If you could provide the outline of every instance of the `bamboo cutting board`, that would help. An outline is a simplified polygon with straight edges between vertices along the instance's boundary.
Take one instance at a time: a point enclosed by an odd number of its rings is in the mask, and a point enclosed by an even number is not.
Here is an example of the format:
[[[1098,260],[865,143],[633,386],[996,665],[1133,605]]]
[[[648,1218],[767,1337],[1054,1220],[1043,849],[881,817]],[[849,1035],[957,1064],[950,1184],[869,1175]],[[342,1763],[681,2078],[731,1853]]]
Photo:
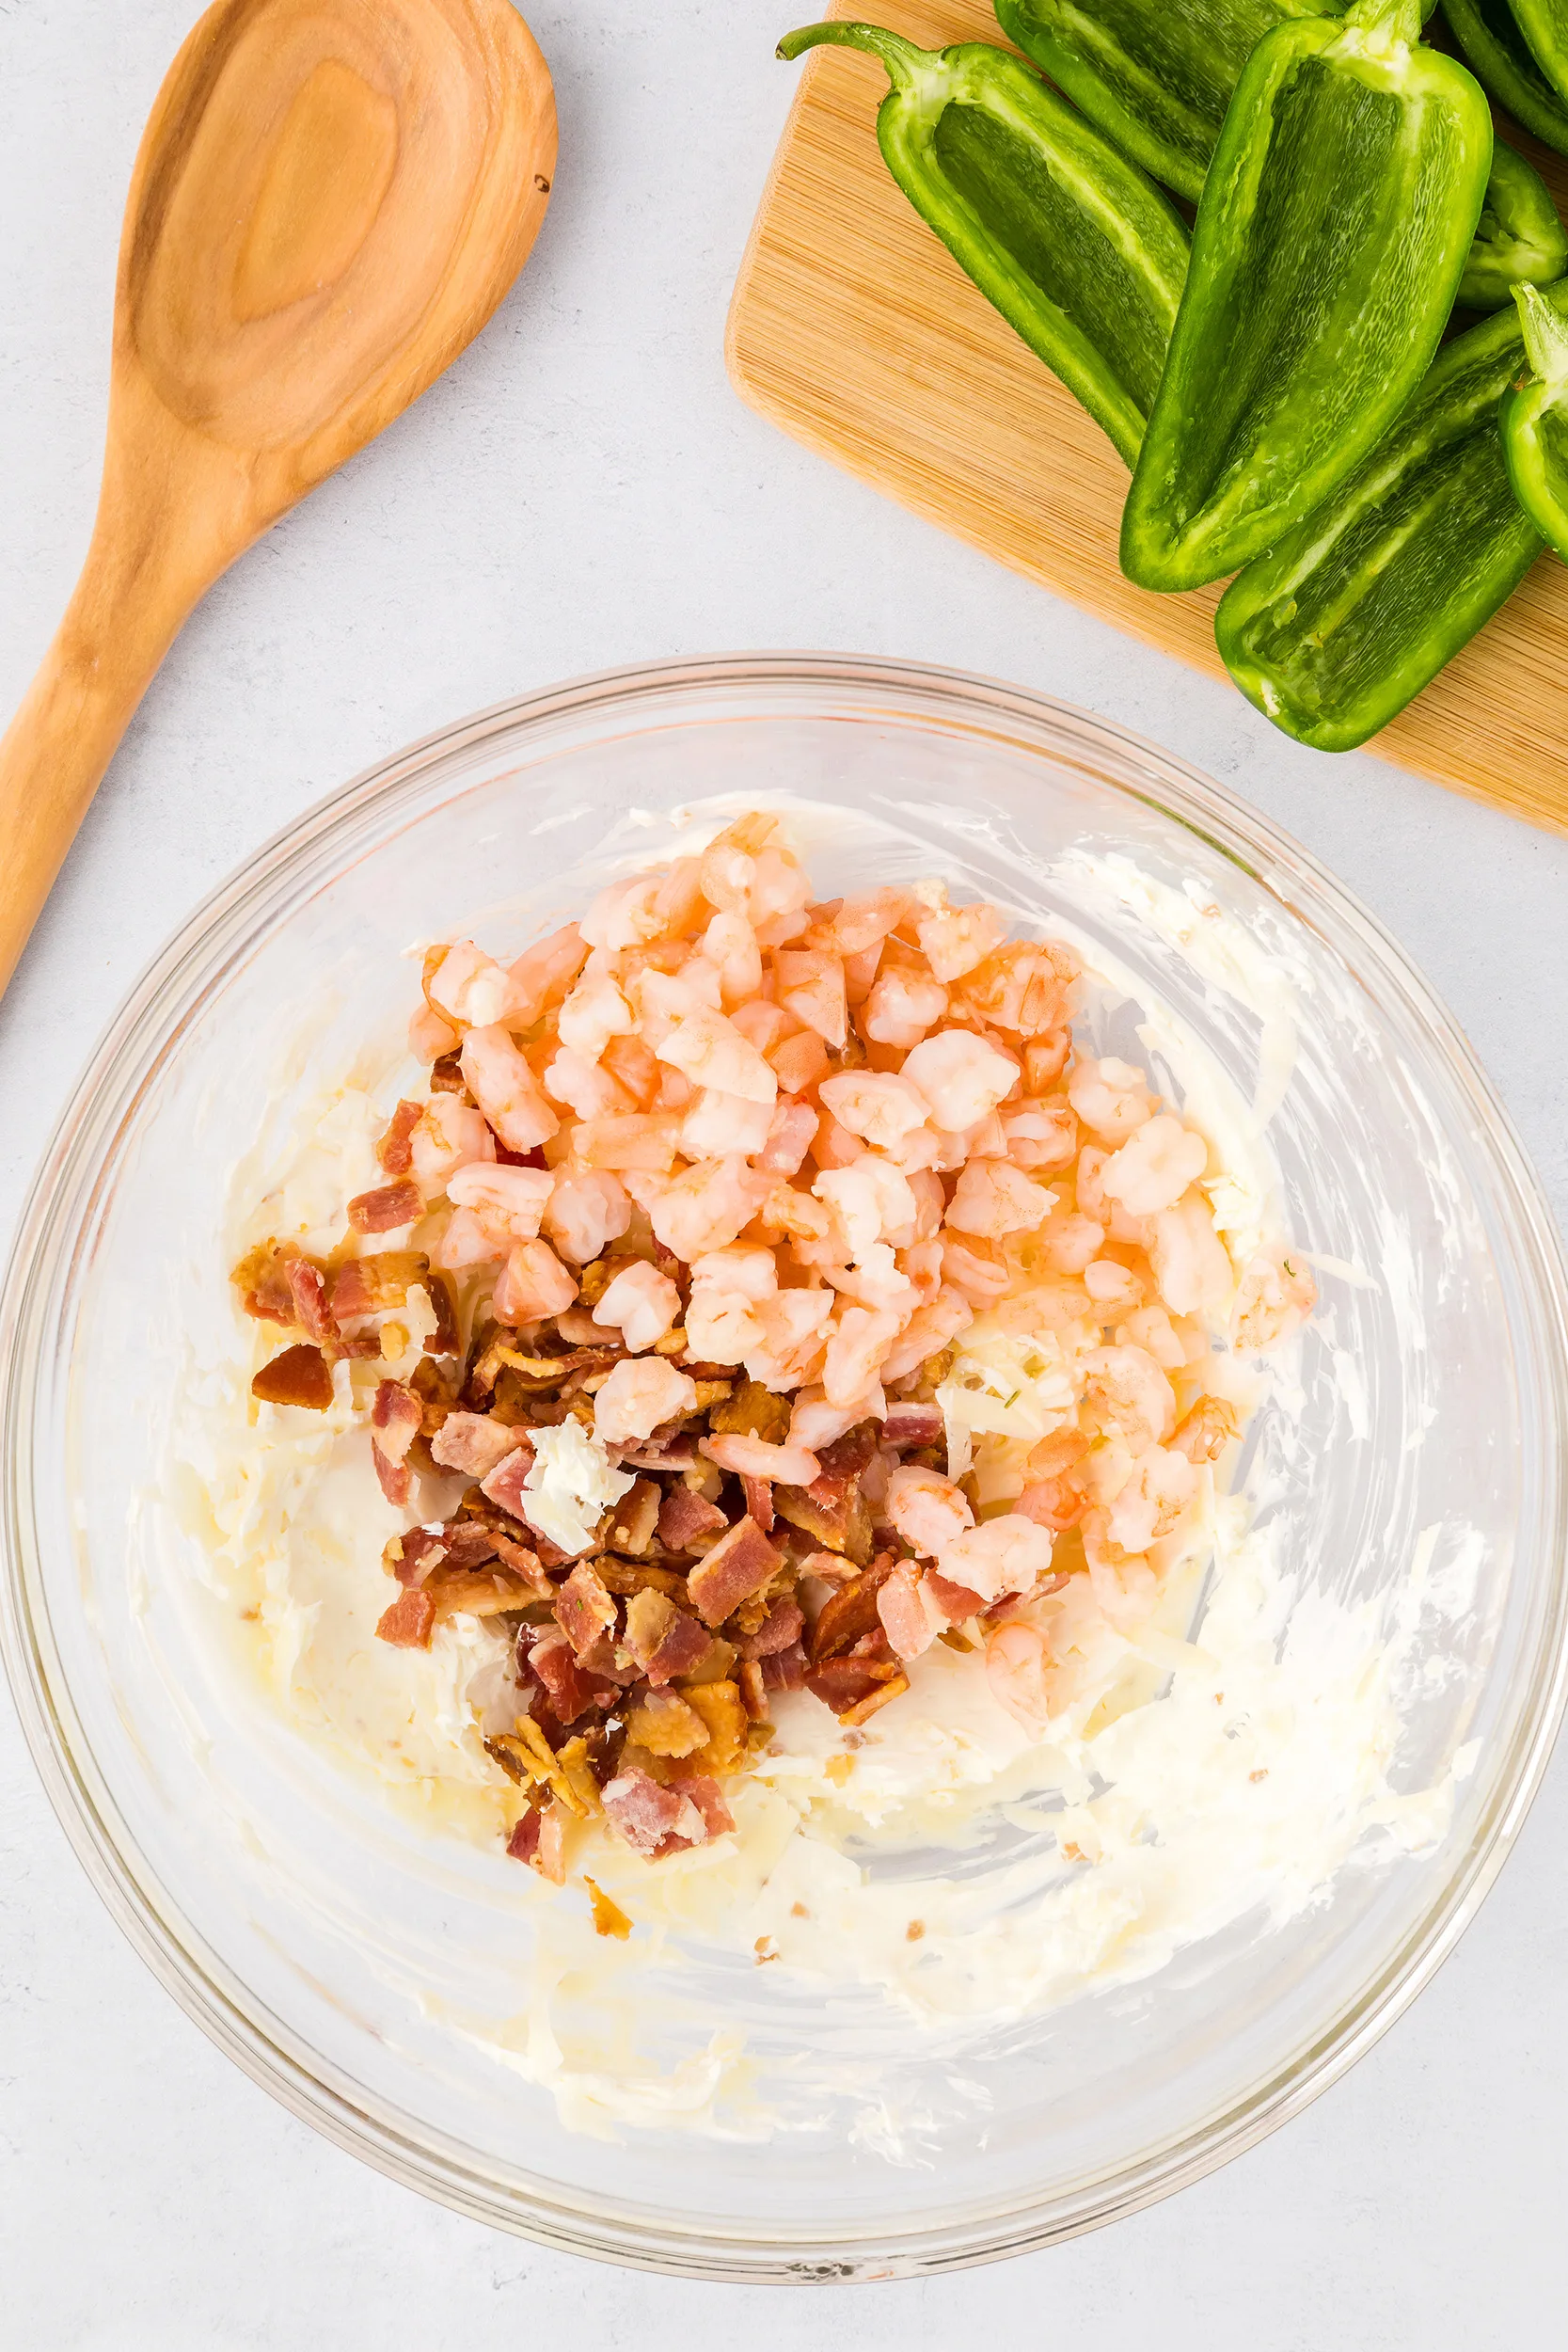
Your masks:
[[[726,340],[730,373],[741,395],[777,425],[922,515],[1065,597],[1201,669],[1224,676],[1211,625],[1221,588],[1170,596],[1139,590],[1120,574],[1116,545],[1127,475],[1110,443],[967,278],[891,181],[875,141],[875,112],[888,83],[880,66],[856,53],[830,49],[787,69],[801,80],[736,286]],[[1369,748],[1381,756],[1545,826],[1568,833],[1568,566],[1547,553],[1493,621]],[[932,48],[969,39],[1002,40],[989,0],[832,0],[827,15],[870,17]],[[1568,215],[1568,164],[1500,117],[1503,134],[1536,164]],[[810,8],[792,18],[784,0],[778,30],[812,20]]]

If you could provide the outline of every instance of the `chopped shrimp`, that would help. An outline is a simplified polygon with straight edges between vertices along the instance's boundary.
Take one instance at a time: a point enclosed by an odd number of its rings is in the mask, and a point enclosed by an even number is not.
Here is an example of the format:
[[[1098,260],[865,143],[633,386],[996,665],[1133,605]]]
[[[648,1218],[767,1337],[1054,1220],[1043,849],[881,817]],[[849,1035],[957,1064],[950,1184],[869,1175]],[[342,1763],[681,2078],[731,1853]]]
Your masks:
[[[702,857],[700,872],[703,894],[714,908],[741,913],[753,926],[803,913],[810,899],[810,879],[793,857],[771,843],[776,821],[755,811],[739,819],[717,837]]]
[[[1174,1530],[1196,1499],[1199,1484],[1197,1468],[1184,1453],[1156,1445],[1137,1456],[1132,1473],[1110,1506],[1106,1525],[1109,1537],[1128,1552],[1142,1552]]]
[[[907,1179],[898,1170],[870,1154],[859,1152],[849,1165],[824,1169],[814,1182],[812,1193],[829,1208],[833,1232],[850,1258],[858,1258],[873,1245],[912,1227],[917,1204]]]
[[[944,1283],[961,1293],[974,1307],[984,1307],[1000,1297],[1008,1286],[1009,1277],[1006,1265],[991,1252],[988,1245],[949,1239],[942,1244],[942,1271]]]
[[[1012,1233],[1034,1231],[1041,1225],[1054,1204],[1056,1195],[1031,1182],[1006,1160],[972,1160],[961,1171],[944,1219],[950,1230],[994,1239]]]
[[[577,924],[564,926],[527,950],[509,967],[512,989],[511,1017],[521,1026],[532,1026],[570,986],[586,959],[589,946]]]
[[[1062,1533],[1078,1524],[1086,1507],[1086,1496],[1068,1472],[1034,1480],[1023,1487],[1015,1506],[1016,1512],[1054,1533]]]
[[[906,1237],[902,1228],[888,1232],[887,1237],[898,1248],[933,1240],[940,1232],[944,1213],[944,1192],[940,1178],[930,1169],[910,1171],[905,1179],[915,1205],[913,1216]]]
[[[986,1643],[986,1670],[989,1688],[998,1702],[1026,1731],[1036,1734],[1050,1717],[1047,1678],[1052,1661],[1046,1639],[1038,1628],[1022,1619],[1012,1619],[993,1629]]]
[[[449,948],[428,982],[428,995],[435,1008],[460,1025],[484,1027],[501,1022],[511,1010],[514,993],[510,974],[469,941],[460,941]]]
[[[1171,1447],[1196,1465],[1216,1460],[1237,1435],[1238,1425],[1235,1411],[1227,1402],[1210,1394],[1202,1394],[1179,1424],[1170,1440]]]
[[[939,1238],[908,1245],[900,1250],[898,1260],[899,1267],[913,1287],[918,1303],[923,1306],[934,1299],[940,1291],[942,1279],[942,1245]]]
[[[696,1086],[714,1089],[770,1107],[777,1096],[779,1083],[768,1062],[722,1013],[700,1005],[675,1021],[656,1049],[658,1058],[674,1066]]]
[[[1063,1102],[1041,1103],[1025,1100],[1017,1107],[1002,1115],[1001,1122],[1007,1156],[1015,1166],[1031,1170],[1053,1169],[1068,1167],[1078,1152],[1078,1122],[1069,1105]]]
[[[820,1463],[816,1453],[802,1446],[775,1444],[748,1434],[724,1433],[700,1439],[697,1451],[722,1470],[737,1474],[802,1486],[812,1485],[820,1474]]]
[[[555,1179],[549,1170],[475,1160],[454,1171],[448,1181],[448,1195],[457,1208],[477,1212],[482,1222],[507,1245],[513,1240],[536,1239]]]
[[[1075,1212],[1060,1216],[1053,1216],[1041,1233],[1042,1253],[1048,1265],[1054,1271],[1070,1275],[1080,1274],[1101,1252],[1106,1237],[1104,1229],[1091,1217]]]
[[[691,1262],[734,1241],[767,1199],[774,1182],[766,1172],[752,1171],[742,1158],[731,1156],[702,1161],[691,1166],[645,1203],[656,1237],[678,1257]]]
[[[817,1129],[811,1147],[811,1157],[823,1171],[847,1167],[863,1155],[863,1146],[861,1138],[853,1135],[825,1111],[819,1117]]]
[[[635,1108],[634,1099],[606,1069],[567,1047],[556,1053],[544,1071],[544,1089],[551,1100],[571,1109],[578,1118],[585,1120],[627,1113]]]
[[[626,1090],[628,1096],[644,1109],[650,1104],[660,1083],[660,1068],[650,1049],[641,1038],[628,1033],[610,1039],[600,1057],[601,1064]]]
[[[777,1391],[813,1382],[819,1375],[833,1308],[833,1293],[829,1289],[790,1289],[753,1307],[752,1314],[761,1330],[761,1344],[749,1348],[741,1359],[750,1377]]]
[[[623,1443],[645,1439],[660,1425],[693,1411],[697,1398],[694,1381],[662,1358],[651,1356],[625,1359],[614,1366],[594,1398],[594,1432],[603,1443]]]
[[[822,1268],[833,1288],[867,1307],[888,1311],[896,1316],[901,1326],[912,1312],[918,1301],[914,1283],[898,1264],[894,1250],[886,1242],[876,1242],[862,1250],[851,1267],[829,1263]]]
[[[885,1418],[885,1398],[879,1385],[876,1385],[838,1406],[827,1399],[819,1388],[806,1388],[798,1392],[792,1410],[788,1443],[818,1451],[867,1418]]]
[[[1157,1213],[1148,1221],[1148,1248],[1161,1300],[1174,1316],[1217,1311],[1227,1297],[1234,1279],[1229,1259],[1215,1231],[1211,1209],[1200,1192],[1190,1191],[1173,1207]]]
[[[760,1244],[733,1244],[705,1252],[691,1261],[692,1281],[734,1291],[757,1303],[775,1295],[778,1290],[778,1266],[772,1251]]]
[[[890,1523],[914,1552],[932,1558],[944,1554],[974,1523],[974,1510],[958,1485],[932,1470],[919,1465],[901,1465],[890,1472],[887,1485],[887,1512]]]
[[[410,1137],[412,1175],[427,1199],[442,1191],[452,1170],[467,1164],[495,1159],[495,1140],[481,1110],[449,1093],[436,1093],[425,1105]]]
[[[902,1562],[891,1572],[877,1594],[878,1615],[894,1654],[905,1660],[923,1654],[945,1625],[944,1614],[926,1590],[925,1582],[909,1562]]]
[[[421,1003],[409,1021],[407,1038],[410,1054],[420,1062],[430,1065],[456,1048],[459,1042],[459,1031],[426,1003]]]
[[[799,1170],[819,1130],[819,1115],[809,1104],[786,1100],[780,1101],[773,1109],[763,1147],[754,1156],[760,1168],[791,1176]]]
[[[735,911],[722,911],[713,916],[702,938],[702,954],[719,970],[722,1007],[731,1010],[755,999],[762,983],[762,960],[755,934],[743,915]]]
[[[1097,1060],[1086,1056],[1076,1060],[1068,1084],[1069,1100],[1079,1119],[1097,1135],[1118,1143],[1152,1115],[1154,1104],[1143,1072],[1113,1057]]]
[[[1244,1269],[1239,1283],[1231,1329],[1235,1346],[1249,1352],[1275,1345],[1299,1328],[1312,1311],[1318,1298],[1314,1278],[1303,1256],[1288,1248],[1256,1255]]]
[[[456,1273],[478,1264],[492,1263],[505,1255],[510,1245],[505,1234],[472,1209],[458,1209],[449,1220],[445,1230],[431,1255],[431,1262],[438,1270]]]
[[[1044,1097],[1054,1088],[1065,1071],[1071,1050],[1071,1031],[1065,1025],[1042,1038],[1030,1040],[1023,1046],[1023,1083],[1025,1094],[1030,1097]]]
[[[493,1295],[493,1311],[499,1322],[513,1325],[529,1322],[563,1312],[578,1297],[578,1283],[546,1241],[538,1239],[515,1242]]]
[[[606,1285],[593,1311],[594,1322],[621,1330],[625,1345],[634,1352],[642,1352],[655,1345],[673,1326],[680,1311],[680,1294],[673,1279],[643,1260],[634,1261]]]
[[[1169,1381],[1156,1361],[1139,1346],[1122,1345],[1090,1349],[1083,1358],[1080,1370],[1084,1384],[1083,1412],[1088,1422],[1117,1431],[1135,1454],[1161,1442],[1173,1429],[1176,1418],[1175,1395]]]
[[[927,974],[902,964],[881,969],[866,998],[862,1025],[867,1040],[905,1050],[920,1042],[947,1011],[949,992]]]
[[[1115,1154],[1101,1146],[1085,1144],[1078,1154],[1074,1182],[1078,1210],[1104,1228],[1111,1240],[1142,1248],[1146,1238],[1145,1220],[1132,1216],[1124,1205],[1107,1192],[1102,1178]]]
[[[833,1050],[843,1049],[847,1034],[847,1011],[843,962],[838,957],[817,950],[781,950],[775,958],[781,1006]]]
[[[938,907],[917,923],[915,935],[938,982],[950,983],[966,975],[994,952],[1006,936],[1006,921],[995,908],[982,901],[963,908]]]
[[[1051,1531],[1013,1511],[965,1531],[942,1554],[938,1564],[943,1576],[974,1591],[987,1602],[994,1602],[1005,1595],[1029,1592],[1039,1578],[1049,1573],[1053,1550]]]
[[[687,1158],[696,1160],[721,1157],[729,1153],[748,1156],[761,1152],[767,1145],[775,1115],[771,1105],[707,1088],[701,1088],[680,1128],[680,1149]]]
[[[974,1308],[968,1297],[957,1287],[944,1284],[930,1302],[917,1308],[880,1368],[884,1381],[901,1380],[974,1322]]]
[[[917,1089],[901,1075],[863,1070],[841,1073],[823,1080],[818,1089],[819,1099],[839,1123],[877,1149],[894,1152],[907,1135],[927,1122],[927,1105]]]
[[[916,1087],[929,1107],[935,1125],[948,1133],[962,1133],[997,1107],[1017,1083],[1020,1069],[1014,1059],[968,1031],[948,1028],[916,1044],[906,1057],[902,1075]]]
[[[877,1378],[879,1369],[902,1328],[900,1317],[892,1312],[853,1306],[843,1309],[828,1343],[823,1371],[823,1386],[829,1403],[841,1406],[866,1391]]]
[[[1016,942],[1001,946],[965,977],[962,993],[965,1001],[989,1022],[1024,1037],[1056,1032],[1069,1020],[1082,973],[1081,963],[1070,949],[1060,944]]]
[[[737,1006],[728,1014],[735,1027],[766,1057],[784,1040],[801,1034],[793,1018],[775,1003],[760,997]]]
[[[756,1303],[738,1291],[721,1288],[710,1283],[694,1283],[684,1317],[688,1346],[700,1360],[721,1364],[740,1364],[765,1344],[764,1326],[756,1311]]]
[[[1127,1339],[1146,1350],[1167,1374],[1182,1370],[1189,1361],[1188,1350],[1166,1311],[1155,1302],[1133,1308],[1127,1316],[1123,1327]]]
[[[593,1169],[571,1173],[558,1172],[544,1216],[544,1226],[562,1256],[578,1264],[587,1264],[601,1255],[607,1244],[626,1232],[630,1220],[630,1200],[616,1175],[607,1170]]]
[[[633,1029],[633,1011],[613,978],[604,974],[585,974],[561,1006],[557,1018],[561,1043],[592,1063],[595,1063],[611,1038]]]
[[[881,887],[870,893],[843,898],[829,921],[816,923],[805,936],[804,945],[846,958],[854,957],[879,946],[908,914],[911,903],[908,893],[896,887]]]
[[[530,1065],[504,1027],[499,1025],[471,1027],[463,1043],[460,1065],[465,1083],[498,1136],[511,1151],[530,1152],[557,1133],[560,1123],[545,1096]]]
[[[1146,1295],[1144,1283],[1135,1272],[1115,1259],[1096,1257],[1084,1266],[1082,1276],[1085,1288],[1103,1321],[1110,1322],[1140,1306]]]
[[[1188,1187],[1201,1177],[1208,1163],[1206,1140],[1166,1112],[1149,1118],[1113,1153],[1101,1171],[1101,1184],[1111,1200],[1121,1203],[1132,1216],[1141,1218],[1174,1206]]]
[[[800,1029],[770,1048],[766,1057],[774,1072],[781,1092],[797,1096],[817,1082],[831,1069],[827,1049],[821,1038],[810,1029]]]

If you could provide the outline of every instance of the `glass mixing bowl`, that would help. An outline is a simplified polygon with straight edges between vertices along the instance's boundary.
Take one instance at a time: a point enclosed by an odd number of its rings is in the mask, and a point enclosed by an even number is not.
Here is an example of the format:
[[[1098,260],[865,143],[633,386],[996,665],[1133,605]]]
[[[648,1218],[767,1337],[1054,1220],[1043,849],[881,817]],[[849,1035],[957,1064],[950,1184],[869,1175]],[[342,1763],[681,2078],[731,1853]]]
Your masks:
[[[491,2222],[600,2257],[735,2279],[889,2277],[996,2258],[1105,2221],[1190,2182],[1299,2109],[1360,2055],[1435,1971],[1493,1880],[1538,1783],[1564,1700],[1565,1280],[1551,1220],[1504,1115],[1452,1022],[1387,937],[1305,852],[1248,806],[1152,746],[1074,708],[976,678],[895,663],[784,655],[676,663],[540,692],[444,732],[351,786],[259,853],[190,920],[135,990],[79,1085],[31,1195],[4,1299],[6,1660],[40,1772],[88,1873],[139,1952],[203,2029],[298,2115],[398,2179]],[[1340,1871],[1328,1896],[1268,1934],[1243,1922],[1139,1983],[974,2038],[959,2098],[933,2068],[926,2130],[897,2161],[838,2121],[730,2145],[628,2128],[618,2143],[568,2132],[546,2097],[451,2026],[515,2002],[531,1915],[515,1865],[392,1815],[277,1720],[236,1702],[220,1605],[194,1570],[168,1456],[171,1396],[186,1353],[232,1345],[219,1204],[279,1089],[328,1087],[407,1016],[410,942],[461,925],[499,949],[581,906],[573,870],[603,863],[607,835],[657,852],[659,812],[720,794],[781,794],[857,818],[813,851],[821,888],[863,883],[880,826],[896,827],[904,858],[1045,920],[1069,914],[1126,968],[1132,993],[1172,1004],[1249,1095],[1281,1046],[1279,1005],[1260,1020],[1129,902],[1080,902],[1071,861],[1087,849],[1235,921],[1269,969],[1290,971],[1296,1010],[1291,1073],[1271,1128],[1291,1231],[1359,1278],[1325,1276],[1294,1407],[1306,1443],[1270,1481],[1265,1508],[1301,1590],[1354,1597],[1402,1633],[1397,1787],[1419,1789],[1460,1761],[1450,1827],[1429,1851]],[[926,2059],[895,2018],[757,1970],[713,1967],[698,2006],[772,2048],[826,2046],[918,2096]]]

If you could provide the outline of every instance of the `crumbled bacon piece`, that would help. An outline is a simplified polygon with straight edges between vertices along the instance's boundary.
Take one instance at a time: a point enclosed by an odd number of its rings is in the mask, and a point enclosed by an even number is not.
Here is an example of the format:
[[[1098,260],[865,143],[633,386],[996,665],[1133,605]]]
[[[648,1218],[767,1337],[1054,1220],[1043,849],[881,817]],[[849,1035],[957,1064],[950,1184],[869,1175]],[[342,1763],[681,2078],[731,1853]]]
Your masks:
[[[253,1318],[289,1326],[295,1322],[297,1310],[289,1278],[290,1259],[270,1243],[253,1252],[234,1270],[233,1279],[240,1287],[244,1311]]]
[[[806,1680],[807,1663],[804,1649],[799,1640],[784,1649],[768,1655],[759,1661],[764,1688],[768,1691],[792,1691],[803,1688]]]
[[[780,1557],[754,1520],[743,1517],[706,1552],[689,1575],[689,1592],[705,1623],[711,1629],[719,1627],[739,1604],[763,1589],[780,1566]]]
[[[483,1479],[519,1446],[518,1431],[487,1416],[457,1409],[448,1414],[431,1444],[432,1457],[438,1466],[476,1480]]]
[[[418,1587],[448,1557],[446,1529],[417,1527],[388,1540],[383,1552],[383,1565],[405,1587]]]
[[[858,1566],[864,1566],[871,1557],[871,1514],[856,1476],[835,1476],[825,1471],[810,1487],[775,1485],[774,1502],[777,1514],[827,1549],[847,1555]]]
[[[432,1093],[446,1092],[467,1096],[467,1089],[461,1069],[460,1050],[455,1047],[438,1057],[432,1068],[430,1075],[430,1086]]]
[[[532,1640],[524,1658],[519,1645],[519,1659],[544,1693],[552,1713],[563,1726],[569,1726],[592,1708],[601,1708],[612,1702],[617,1693],[616,1685],[583,1674],[565,1635],[552,1628],[541,1637]]]
[[[252,1395],[264,1402],[325,1411],[333,1402],[333,1377],[320,1346],[301,1343],[284,1350],[258,1371],[251,1383]]]
[[[775,1518],[771,1481],[743,1474],[741,1480],[747,1514],[767,1534],[774,1529]]]
[[[799,1604],[792,1597],[784,1596],[774,1602],[762,1627],[754,1634],[732,1636],[740,1658],[750,1661],[760,1661],[787,1648],[798,1641],[803,1627],[803,1615]]]
[[[727,1524],[723,1512],[684,1483],[676,1483],[667,1491],[659,1507],[657,1525],[659,1539],[671,1551],[689,1549],[695,1538],[724,1528]]]
[[[649,1549],[657,1528],[663,1499],[659,1488],[651,1478],[639,1478],[614,1508],[608,1536],[609,1548],[627,1556],[640,1557]]]
[[[409,1286],[417,1281],[430,1285],[427,1258],[420,1251],[396,1250],[371,1253],[343,1262],[334,1276],[328,1307],[333,1323],[341,1328],[360,1316],[404,1305]]]
[[[300,1256],[288,1260],[287,1276],[296,1321],[310,1340],[319,1343],[335,1335],[327,1311],[325,1280],[321,1269],[309,1259]]]
[[[894,1662],[854,1657],[837,1657],[812,1667],[805,1677],[806,1687],[844,1722],[858,1722],[910,1688],[908,1678]]]
[[[384,1613],[375,1628],[376,1637],[395,1646],[428,1648],[436,1615],[436,1603],[432,1594],[420,1587],[405,1590]]]
[[[925,1571],[925,1587],[938,1606],[949,1626],[958,1625],[985,1610],[988,1605],[983,1597],[967,1586],[948,1579],[933,1566]]]
[[[870,1419],[858,1422],[838,1438],[817,1449],[820,1476],[816,1485],[828,1481],[847,1481],[858,1479],[877,1452],[880,1435],[879,1423]],[[816,1492],[815,1485],[808,1491]]]
[[[565,1883],[563,1817],[553,1798],[546,1804],[531,1806],[515,1823],[506,1847],[507,1855],[528,1863],[554,1885]]]
[[[650,1857],[705,1842],[710,1834],[704,1809],[678,1787],[663,1787],[636,1766],[610,1780],[602,1792],[605,1812],[614,1829],[634,1851]]]
[[[536,1549],[521,1545],[499,1531],[490,1534],[496,1555],[512,1574],[519,1578],[538,1598],[553,1599],[555,1588],[545,1572],[544,1565]]]
[[[819,1613],[812,1633],[810,1649],[813,1665],[847,1648],[880,1625],[876,1597],[894,1566],[894,1555],[884,1553],[865,1571],[831,1596]]]
[[[752,1724],[767,1720],[767,1697],[762,1667],[758,1662],[748,1660],[741,1662],[737,1669],[737,1680],[746,1712]]]
[[[654,1687],[662,1687],[695,1671],[712,1647],[711,1638],[703,1626],[684,1612],[677,1611],[646,1662],[647,1678]]]
[[[395,1381],[382,1380],[377,1387],[372,1409],[372,1458],[380,1485],[388,1501],[399,1507],[407,1502],[412,1477],[406,1456],[423,1421],[420,1401],[408,1387]]]
[[[515,1518],[525,1518],[526,1476],[535,1460],[534,1448],[524,1433],[518,1432],[518,1443],[481,1480],[481,1493]]]
[[[428,1353],[434,1357],[444,1358],[458,1355],[461,1344],[460,1331],[452,1292],[448,1279],[444,1274],[431,1273],[424,1278],[424,1285],[436,1318],[436,1327],[425,1343]]]
[[[678,1471],[697,1468],[698,1462],[694,1440],[683,1435],[677,1435],[660,1442],[657,1436],[643,1445],[618,1444],[610,1449],[612,1456],[621,1466],[663,1472]]]
[[[709,1839],[734,1830],[735,1822],[716,1780],[708,1775],[688,1775],[674,1779],[671,1785],[673,1791],[688,1800],[703,1819]]]
[[[937,1405],[899,1400],[890,1404],[882,1430],[882,1441],[901,1451],[919,1450],[941,1443],[944,1436],[945,1425],[943,1414]]]
[[[400,1101],[389,1122],[375,1145],[375,1154],[379,1165],[389,1177],[401,1177],[407,1174],[412,1165],[412,1134],[422,1115],[422,1104],[404,1098]]]
[[[579,1561],[558,1592],[555,1604],[555,1618],[574,1648],[579,1663],[586,1663],[597,1642],[617,1627],[617,1606],[590,1562]]]
[[[419,1188],[410,1179],[401,1180],[356,1196],[348,1202],[347,1213],[350,1225],[355,1232],[368,1233],[391,1230],[408,1224],[422,1213],[423,1201]]]

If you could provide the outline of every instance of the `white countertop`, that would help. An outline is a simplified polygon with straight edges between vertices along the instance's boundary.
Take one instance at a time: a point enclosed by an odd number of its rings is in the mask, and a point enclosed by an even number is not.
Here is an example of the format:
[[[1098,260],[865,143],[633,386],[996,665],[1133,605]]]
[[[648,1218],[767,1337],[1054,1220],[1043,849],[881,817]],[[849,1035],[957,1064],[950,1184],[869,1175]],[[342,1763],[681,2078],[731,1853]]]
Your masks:
[[[245,558],[188,626],[131,728],[0,1017],[0,1224],[7,1232],[69,1085],[124,990],[192,904],[261,841],[350,775],[451,718],[553,679],[652,657],[768,646],[874,651],[972,667],[1073,699],[1158,739],[1281,819],[1370,904],[1444,993],[1485,1061],[1562,1216],[1568,1206],[1568,845],[1357,755],[1335,761],[1291,744],[1240,700],[1028,586],[783,439],[732,394],[721,353],[729,288],[795,77],[771,58],[788,0],[536,0],[530,16],[556,76],[562,138],[557,186],[535,256],[485,337],[411,413]],[[677,2352],[751,2340],[781,2352],[852,2335],[865,2352],[988,2339],[1171,2352],[1474,2352],[1546,2341],[1560,2321],[1568,2136],[1568,1755],[1560,1755],[1499,1886],[1436,1983],[1353,2074],[1259,2150],[1134,2220],[1037,2257],[931,2283],[796,2292],[690,2286],[574,2262],[488,2232],[388,2184],[297,2124],[218,2055],[154,1984],[92,1895],[40,1793],[6,1700],[0,1700],[0,2334],[40,2352],[429,2351],[505,2341]],[[0,0],[0,712],[19,700],[74,580],[96,498],[115,246],[135,142],[197,0]]]

